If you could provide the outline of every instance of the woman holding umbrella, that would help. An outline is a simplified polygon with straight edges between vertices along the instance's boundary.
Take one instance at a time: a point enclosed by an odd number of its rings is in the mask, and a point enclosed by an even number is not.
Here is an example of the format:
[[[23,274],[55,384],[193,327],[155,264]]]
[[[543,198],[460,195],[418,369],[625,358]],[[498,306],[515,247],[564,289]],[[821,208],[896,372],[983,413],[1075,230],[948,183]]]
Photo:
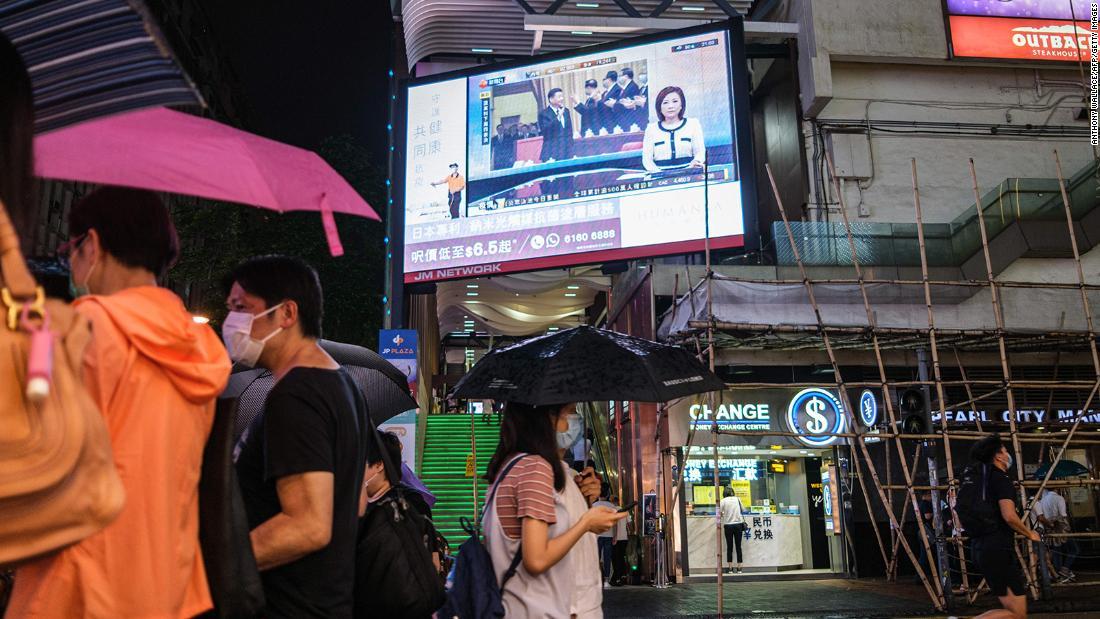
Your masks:
[[[685,350],[591,326],[581,326],[494,350],[483,357],[455,387],[455,398],[488,398],[507,402],[501,427],[501,441],[488,467],[488,481],[499,482],[499,493],[485,509],[483,526],[486,542],[498,579],[504,577],[522,547],[521,567],[503,586],[503,601],[508,617],[602,617],[597,600],[602,599],[597,560],[585,560],[584,534],[605,532],[628,515],[605,507],[586,508],[585,496],[590,485],[598,495],[598,481],[594,475],[577,476],[571,488],[561,456],[580,438],[580,424],[576,422],[576,405],[563,402],[619,400],[641,402],[665,402],[692,394],[724,389],[724,383]],[[587,586],[586,563],[592,563],[594,591]]]
[[[569,480],[558,450],[567,447],[571,416],[576,414],[576,404],[533,406],[510,402],[505,407],[501,428],[501,441],[488,466],[487,479],[499,486],[492,504],[486,506],[484,526],[486,544],[499,580],[503,577],[518,552],[523,554],[516,574],[506,582],[502,593],[507,617],[568,617],[573,612],[576,578],[573,564],[567,555],[586,533],[600,534],[628,515],[605,507],[593,507],[578,515],[569,507],[567,491],[578,491],[567,487]]]

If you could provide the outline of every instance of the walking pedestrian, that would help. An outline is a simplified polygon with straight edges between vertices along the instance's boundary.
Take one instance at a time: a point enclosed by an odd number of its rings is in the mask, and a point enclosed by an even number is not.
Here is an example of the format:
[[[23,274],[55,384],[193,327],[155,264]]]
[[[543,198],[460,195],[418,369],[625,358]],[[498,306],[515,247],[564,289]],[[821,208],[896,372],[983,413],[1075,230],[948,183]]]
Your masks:
[[[740,498],[736,496],[731,486],[724,486],[723,491],[723,497],[719,505],[720,514],[726,546],[727,572],[734,572],[733,558],[736,549],[736,573],[742,573],[743,556],[742,551],[742,537],[746,527],[746,523],[743,514],[743,506]]]
[[[107,187],[92,192],[74,206],[69,216],[69,241],[60,253],[69,263],[74,307],[92,323],[92,338],[84,354],[83,381],[107,422],[114,460],[126,492],[126,503],[119,517],[104,530],[56,554],[30,562],[19,569],[7,616],[11,617],[192,617],[212,608],[199,540],[198,486],[204,447],[214,419],[215,399],[228,381],[230,362],[215,333],[208,326],[195,323],[178,296],[156,284],[178,257],[179,241],[168,210],[153,191]]]
[[[429,518],[425,516],[426,504],[413,489],[401,485],[401,441],[394,433],[375,431],[377,436],[366,444],[368,455],[360,507],[363,514],[360,520],[357,540],[355,574],[355,618],[381,617],[409,619],[428,619],[443,604],[444,589],[439,573],[439,558],[435,544],[435,531]],[[391,474],[386,465],[387,460],[397,468],[396,474]]]
[[[1027,617],[1027,599],[1023,578],[1016,561],[1013,531],[1034,542],[1040,541],[1039,535],[1024,524],[1018,514],[1013,485],[1006,473],[1013,464],[1013,457],[1000,437],[995,434],[977,441],[971,449],[970,455],[976,466],[981,468],[986,500],[994,504],[997,523],[995,529],[978,536],[971,530],[974,558],[989,586],[992,593],[998,597],[1002,607],[979,615],[980,619],[1013,619]]]
[[[580,460],[574,462],[572,469],[568,462],[569,457],[576,455],[575,446],[584,442],[581,438],[582,422],[574,407],[568,423],[568,430],[557,433],[560,463],[573,483],[566,482],[564,496],[567,510],[571,519],[575,520],[581,518],[593,503],[599,499],[602,482],[593,467]],[[602,577],[599,562],[598,542],[596,534],[590,532],[585,534],[569,552],[567,559],[572,561],[575,578],[575,586],[570,614],[577,619],[602,619]]]
[[[270,370],[276,379],[261,413],[241,437],[237,468],[251,533],[252,546],[264,585],[267,617],[351,617],[353,610],[355,547],[368,434],[371,428],[362,394],[348,373],[319,346],[323,311],[321,286],[315,271],[301,259],[270,255],[245,261],[227,278],[231,285],[227,303],[230,312],[223,325],[223,336],[233,361]]]
[[[1039,500],[1035,501],[1032,511],[1038,523],[1037,528],[1042,534],[1056,534],[1067,533],[1071,531],[1065,500],[1061,495],[1049,488],[1045,488]],[[1070,582],[1076,578],[1071,568],[1079,552],[1076,540],[1072,538],[1063,538],[1047,537],[1046,542],[1048,546],[1051,563],[1061,583]]]
[[[931,491],[923,491],[920,495],[919,507],[920,519],[918,526],[924,529],[926,535],[930,545],[935,549],[936,540],[935,533],[933,526],[934,512]],[[926,574],[931,574],[929,556],[925,546],[921,541],[920,533],[918,530],[917,537],[917,544],[919,547],[919,554],[918,563]],[[919,584],[919,578],[915,575],[914,577]]]
[[[610,583],[612,567],[612,550],[614,539],[615,529],[623,523],[616,523],[615,527],[599,534],[597,539],[599,558],[603,580],[603,586],[605,589],[610,587]],[[601,506],[618,511],[618,506],[609,500],[610,494],[610,486],[605,481],[601,486],[600,499],[593,506]]]
[[[486,506],[484,525],[485,540],[498,580],[502,579],[522,545],[522,559],[515,575],[506,582],[502,593],[506,616],[515,618],[542,617],[568,618],[571,614],[576,580],[573,562],[567,555],[586,533],[602,533],[626,516],[604,507],[591,507],[578,517],[571,515],[566,503],[565,493],[569,480],[560,459],[558,434],[569,431],[568,417],[575,413],[575,404],[551,406],[531,406],[511,402],[506,405],[501,426],[501,440],[489,464],[487,478],[491,482],[513,460],[518,461],[500,481],[493,503]]]

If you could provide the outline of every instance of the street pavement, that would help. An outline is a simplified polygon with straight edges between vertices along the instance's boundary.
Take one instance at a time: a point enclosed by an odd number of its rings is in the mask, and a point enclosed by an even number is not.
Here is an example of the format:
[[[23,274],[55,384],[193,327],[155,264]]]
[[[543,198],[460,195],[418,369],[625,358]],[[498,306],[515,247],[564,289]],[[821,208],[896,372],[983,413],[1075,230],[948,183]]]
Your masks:
[[[888,583],[880,579],[831,579],[807,581],[738,582],[724,584],[724,617],[764,619],[893,618],[941,617],[947,616],[935,611],[922,587],[906,583]],[[647,586],[612,588],[604,591],[604,615],[609,619],[646,618],[707,618],[717,616],[717,585],[712,583],[674,585],[661,591]],[[1029,603],[1030,616],[1056,616],[1066,619],[1074,617],[1100,617],[1100,586],[1058,589],[1054,600]],[[961,605],[953,614],[963,617],[976,615],[997,605],[996,599],[986,593],[973,606]]]

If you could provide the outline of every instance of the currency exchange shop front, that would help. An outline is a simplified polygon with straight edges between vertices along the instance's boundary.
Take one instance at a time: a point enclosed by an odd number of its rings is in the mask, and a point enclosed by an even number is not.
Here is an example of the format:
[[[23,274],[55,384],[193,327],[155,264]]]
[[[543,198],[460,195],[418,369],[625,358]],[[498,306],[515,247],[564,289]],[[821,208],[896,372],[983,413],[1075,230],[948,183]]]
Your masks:
[[[777,389],[724,392],[713,407],[703,399],[682,402],[670,410],[670,436],[676,451],[671,480],[683,473],[682,497],[674,482],[668,489],[674,499],[673,551],[680,576],[714,578],[717,559],[727,566],[727,541],[724,534],[720,536],[716,514],[725,488],[741,499],[746,527],[741,534],[742,566],[744,574],[817,573],[825,575],[846,572],[842,551],[843,519],[840,512],[842,480],[847,450],[842,441],[826,434],[847,431],[841,405],[833,390],[815,389]],[[799,433],[798,438],[771,435],[735,436],[719,434],[718,459],[714,457],[711,428],[716,420],[724,430],[774,430]],[[715,468],[721,492],[716,493]]]

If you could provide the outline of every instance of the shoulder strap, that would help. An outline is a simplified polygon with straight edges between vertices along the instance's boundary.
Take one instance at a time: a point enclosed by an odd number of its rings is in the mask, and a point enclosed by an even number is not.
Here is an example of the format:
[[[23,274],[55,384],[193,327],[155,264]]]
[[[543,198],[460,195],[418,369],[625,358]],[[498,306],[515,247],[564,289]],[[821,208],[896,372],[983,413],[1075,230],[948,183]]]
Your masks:
[[[485,507],[480,516],[478,521],[479,529],[486,513],[491,507],[497,490],[500,483],[517,463],[530,454],[520,453],[501,469],[496,478],[486,500]],[[517,573],[518,567],[522,559],[522,541],[521,541],[513,558],[500,583],[500,589],[502,592],[507,582]]]
[[[517,573],[519,565],[522,559],[522,541],[517,549],[516,555],[513,558],[508,568],[504,574],[501,581],[500,588],[502,592],[507,582]]]
[[[498,474],[495,479],[489,493],[487,495],[485,504],[478,521],[478,528],[480,528],[485,515],[493,501],[499,485],[515,465],[521,460],[530,454],[521,453],[516,456],[503,467]]]

